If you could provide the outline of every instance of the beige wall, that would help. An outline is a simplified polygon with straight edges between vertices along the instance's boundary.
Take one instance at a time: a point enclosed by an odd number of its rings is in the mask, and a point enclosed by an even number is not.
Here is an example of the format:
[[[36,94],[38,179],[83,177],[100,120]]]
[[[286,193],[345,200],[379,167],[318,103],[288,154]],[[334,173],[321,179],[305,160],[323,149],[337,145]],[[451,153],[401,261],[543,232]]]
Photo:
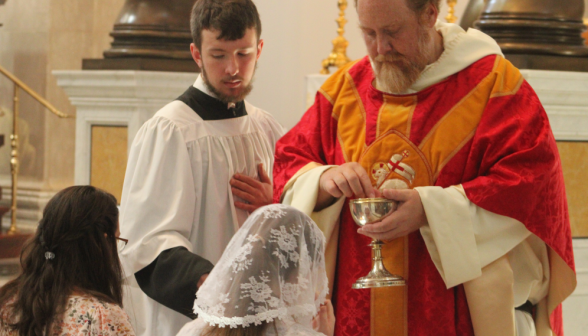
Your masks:
[[[125,0],[7,0],[6,4],[0,7],[0,47],[0,64],[20,78],[29,86],[46,98],[60,110],[69,114],[75,114],[75,110],[70,104],[66,95],[61,88],[57,87],[55,78],[51,74],[52,70],[81,69],[82,58],[98,58],[109,46],[111,39],[108,34]],[[20,179],[23,187],[51,191],[60,189],[73,183],[75,131],[75,121],[59,119],[42,108],[30,97],[23,95],[21,100],[22,164]],[[0,151],[0,184],[5,187],[9,186],[8,177],[10,173],[9,160],[9,146],[5,145]],[[0,79],[0,107],[12,110],[12,84],[4,79]],[[0,118],[0,134],[10,134],[11,114]]]
[[[266,43],[259,61],[253,91],[247,99],[253,104],[273,114],[280,123],[288,128],[292,127],[300,118],[305,111],[306,92],[305,75],[319,73],[322,60],[328,56],[332,49],[331,41],[337,36],[335,20],[338,16],[337,0],[297,0],[293,1],[273,0],[254,0],[261,17],[263,28],[262,37]],[[346,12],[347,22],[345,36],[349,41],[348,56],[352,59],[361,58],[365,53],[365,48],[360,35],[354,7],[351,0]]]

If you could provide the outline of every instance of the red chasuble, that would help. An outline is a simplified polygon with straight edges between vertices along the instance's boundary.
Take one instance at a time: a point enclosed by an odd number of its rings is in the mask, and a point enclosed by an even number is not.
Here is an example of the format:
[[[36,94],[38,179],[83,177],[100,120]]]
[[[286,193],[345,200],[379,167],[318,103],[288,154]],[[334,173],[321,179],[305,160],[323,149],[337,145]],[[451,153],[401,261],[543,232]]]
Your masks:
[[[569,271],[574,269],[570,229],[561,166],[555,142],[546,114],[535,93],[516,68],[499,55],[485,57],[443,81],[414,94],[392,95],[378,91],[373,86],[374,75],[367,57],[341,69],[330,77],[317,94],[315,102],[298,124],[277,143],[274,177],[276,202],[281,198],[284,187],[292,177],[315,165],[340,165],[347,162],[358,162],[367,170],[376,188],[389,181],[410,187],[463,185],[469,200],[483,209],[518,220],[550,247],[550,264],[555,259]],[[386,244],[383,251],[387,268],[407,279],[407,286],[355,291],[351,286],[356,279],[367,274],[371,266],[370,238],[358,234],[348,208],[344,206],[341,215],[333,299],[336,312],[336,335],[346,336],[373,335],[474,335],[463,285],[447,289],[429,254],[419,231]],[[562,334],[560,298],[549,301],[552,328],[558,335]],[[557,283],[557,274],[552,274],[551,284]]]

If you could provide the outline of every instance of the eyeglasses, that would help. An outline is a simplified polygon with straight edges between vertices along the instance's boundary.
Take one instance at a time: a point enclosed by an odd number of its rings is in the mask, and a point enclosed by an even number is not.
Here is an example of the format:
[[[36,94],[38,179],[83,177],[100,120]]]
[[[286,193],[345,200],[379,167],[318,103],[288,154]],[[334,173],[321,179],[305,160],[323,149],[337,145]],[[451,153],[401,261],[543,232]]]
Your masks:
[[[117,237],[114,238],[117,240],[117,244],[118,252],[120,252],[124,249],[128,242],[128,239]]]

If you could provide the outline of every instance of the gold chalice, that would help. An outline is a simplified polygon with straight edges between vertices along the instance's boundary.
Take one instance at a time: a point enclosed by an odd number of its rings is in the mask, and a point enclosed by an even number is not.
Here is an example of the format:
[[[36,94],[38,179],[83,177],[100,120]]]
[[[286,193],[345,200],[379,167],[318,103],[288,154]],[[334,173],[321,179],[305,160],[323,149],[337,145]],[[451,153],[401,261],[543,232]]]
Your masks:
[[[391,274],[384,266],[381,250],[383,243],[381,240],[374,239],[370,245],[372,247],[373,263],[372,270],[365,276],[358,279],[351,287],[355,289],[361,289],[378,287],[401,286],[405,285],[405,280],[400,276]],[[360,198],[358,199],[350,200],[350,207],[352,216],[357,225],[361,227],[367,224],[378,222],[396,210],[398,202],[382,198]]]

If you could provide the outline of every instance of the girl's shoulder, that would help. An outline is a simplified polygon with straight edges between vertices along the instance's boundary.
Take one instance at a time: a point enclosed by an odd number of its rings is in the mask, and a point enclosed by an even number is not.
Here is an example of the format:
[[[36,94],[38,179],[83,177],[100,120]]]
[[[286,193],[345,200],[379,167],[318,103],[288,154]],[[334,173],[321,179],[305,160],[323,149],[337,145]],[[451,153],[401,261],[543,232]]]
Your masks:
[[[0,336],[8,335],[12,335],[9,328],[7,324],[14,323],[13,306],[16,301],[16,296],[7,300],[0,308]]]
[[[113,335],[128,336],[134,336],[135,334],[131,326],[129,318],[125,311],[118,305],[90,295],[72,295],[68,300],[62,320],[53,326],[55,335],[98,335],[109,336]]]

